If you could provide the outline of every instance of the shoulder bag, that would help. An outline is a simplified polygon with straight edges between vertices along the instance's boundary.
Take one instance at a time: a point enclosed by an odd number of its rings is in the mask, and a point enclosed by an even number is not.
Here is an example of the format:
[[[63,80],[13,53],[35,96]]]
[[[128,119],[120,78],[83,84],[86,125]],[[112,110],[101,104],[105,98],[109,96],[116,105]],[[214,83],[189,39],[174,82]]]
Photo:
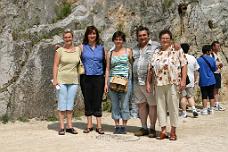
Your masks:
[[[118,76],[113,76],[110,80],[110,86],[109,86],[111,91],[122,93],[124,93],[128,91],[128,79],[124,77]],[[111,64],[112,50],[110,53],[110,59],[109,57],[110,61],[109,59],[110,63],[110,68],[111,66]]]

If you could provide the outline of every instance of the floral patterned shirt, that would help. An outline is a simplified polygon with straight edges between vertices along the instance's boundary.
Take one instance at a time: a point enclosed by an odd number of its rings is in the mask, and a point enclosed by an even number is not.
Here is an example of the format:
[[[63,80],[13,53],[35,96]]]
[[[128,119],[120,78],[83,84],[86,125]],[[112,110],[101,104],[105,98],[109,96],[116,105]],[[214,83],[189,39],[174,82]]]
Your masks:
[[[167,49],[163,51],[159,49],[159,50],[154,52],[157,52],[151,57],[150,62],[151,65],[153,69],[155,76],[155,83],[157,86],[161,86],[171,84],[179,85],[181,78],[181,67],[182,67],[187,64],[187,60],[185,54],[184,54],[182,49],[178,50],[175,50],[172,46]]]

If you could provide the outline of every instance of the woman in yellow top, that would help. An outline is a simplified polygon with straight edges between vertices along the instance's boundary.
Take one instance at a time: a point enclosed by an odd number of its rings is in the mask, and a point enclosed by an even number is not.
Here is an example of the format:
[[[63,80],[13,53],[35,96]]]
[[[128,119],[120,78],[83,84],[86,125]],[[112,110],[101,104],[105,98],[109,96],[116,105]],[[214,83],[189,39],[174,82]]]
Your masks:
[[[70,30],[65,30],[63,35],[64,43],[63,47],[58,48],[55,53],[53,69],[53,85],[59,87],[58,92],[58,102],[59,120],[60,124],[59,128],[59,135],[63,135],[65,134],[64,123],[64,115],[66,112],[67,121],[67,125],[66,132],[72,133],[73,134],[77,134],[77,131],[73,128],[72,124],[72,120],[73,106],[79,83],[79,75],[77,71],[77,67],[79,63],[81,54],[80,50],[78,47],[74,47],[73,42],[73,32]]]

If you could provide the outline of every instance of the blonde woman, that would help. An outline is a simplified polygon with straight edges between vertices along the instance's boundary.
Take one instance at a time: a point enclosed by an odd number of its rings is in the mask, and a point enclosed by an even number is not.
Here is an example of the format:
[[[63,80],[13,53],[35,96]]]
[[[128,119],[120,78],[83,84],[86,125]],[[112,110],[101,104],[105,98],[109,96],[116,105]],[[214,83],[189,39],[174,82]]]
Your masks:
[[[66,114],[67,119],[67,123],[66,132],[72,133],[73,134],[77,134],[78,132],[73,128],[72,123],[73,106],[79,84],[79,76],[77,70],[77,66],[79,63],[80,58],[81,54],[80,48],[74,46],[73,43],[73,33],[71,30],[67,29],[68,30],[65,30],[63,35],[64,43],[63,47],[58,48],[55,53],[53,69],[53,84],[56,88],[57,84],[60,87],[58,91],[58,103],[59,125],[59,130],[58,134],[61,135],[65,135],[64,120],[64,115]]]

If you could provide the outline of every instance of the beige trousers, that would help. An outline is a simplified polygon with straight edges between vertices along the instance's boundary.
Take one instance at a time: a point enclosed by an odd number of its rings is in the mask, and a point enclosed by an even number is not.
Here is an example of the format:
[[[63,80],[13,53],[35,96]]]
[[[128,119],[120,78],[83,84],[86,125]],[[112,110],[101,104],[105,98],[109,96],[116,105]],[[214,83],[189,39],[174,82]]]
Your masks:
[[[167,125],[167,112],[169,112],[170,120],[170,125],[174,127],[177,127],[178,120],[178,116],[179,98],[179,94],[177,88],[179,86],[169,84],[169,85],[160,86],[156,86],[155,91],[156,98],[157,104],[157,108],[158,120],[161,127],[163,127]]]

